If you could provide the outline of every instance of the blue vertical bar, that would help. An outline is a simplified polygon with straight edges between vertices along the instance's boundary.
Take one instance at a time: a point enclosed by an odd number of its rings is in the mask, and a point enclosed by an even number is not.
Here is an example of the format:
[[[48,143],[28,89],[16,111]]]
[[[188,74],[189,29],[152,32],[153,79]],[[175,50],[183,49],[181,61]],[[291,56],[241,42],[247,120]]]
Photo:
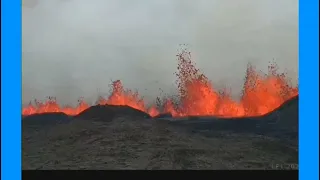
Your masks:
[[[302,180],[319,180],[319,104],[319,0],[300,0],[299,3],[299,81],[300,79],[299,86],[299,178]]]
[[[1,165],[1,180],[21,180],[21,83],[21,58],[22,50],[21,45],[22,33],[21,29],[22,25],[21,20],[22,13],[21,11],[22,7],[21,0],[1,0]]]

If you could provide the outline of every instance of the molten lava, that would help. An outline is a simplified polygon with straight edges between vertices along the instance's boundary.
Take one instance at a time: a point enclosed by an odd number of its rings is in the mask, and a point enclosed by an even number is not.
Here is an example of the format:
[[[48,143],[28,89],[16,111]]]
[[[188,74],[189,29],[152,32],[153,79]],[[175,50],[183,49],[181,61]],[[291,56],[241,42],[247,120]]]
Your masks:
[[[258,73],[251,64],[247,68],[242,98],[239,102],[233,100],[227,91],[221,92],[215,90],[213,85],[208,78],[197,69],[191,60],[191,53],[184,51],[178,55],[178,65],[176,74],[177,78],[178,92],[178,104],[172,99],[165,100],[161,108],[155,106],[147,107],[142,98],[140,98],[139,93],[124,89],[120,80],[114,81],[112,85],[112,94],[107,98],[100,97],[96,104],[105,105],[126,105],[142,111],[146,112],[152,116],[156,116],[160,113],[170,113],[175,117],[179,116],[200,115],[210,115],[228,117],[237,117],[256,116],[263,115],[273,110],[278,107],[283,103],[298,94],[298,88],[290,85],[284,74],[278,74],[276,65],[270,64],[268,74]],[[38,113],[57,112],[62,112],[69,115],[76,115],[90,107],[86,102],[80,99],[77,107],[60,107],[55,98],[49,98],[43,103],[36,101],[34,106],[32,103],[22,109],[22,115],[29,115]]]

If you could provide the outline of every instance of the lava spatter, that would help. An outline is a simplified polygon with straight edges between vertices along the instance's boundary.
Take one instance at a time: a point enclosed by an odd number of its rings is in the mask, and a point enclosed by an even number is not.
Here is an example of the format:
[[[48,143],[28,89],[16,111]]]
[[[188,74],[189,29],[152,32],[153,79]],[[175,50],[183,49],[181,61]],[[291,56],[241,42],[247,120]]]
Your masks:
[[[248,65],[245,75],[245,82],[243,86],[243,93],[240,101],[233,100],[227,91],[220,92],[215,89],[213,84],[200,70],[196,68],[192,60],[190,52],[183,50],[177,57],[178,63],[176,75],[177,77],[177,85],[178,95],[177,99],[166,99],[162,104],[163,107],[160,108],[155,105],[148,107],[139,93],[124,88],[120,80],[112,82],[112,90],[110,96],[106,98],[100,97],[96,104],[105,105],[126,105],[145,112],[154,117],[160,113],[171,113],[173,117],[186,116],[200,116],[209,115],[213,116],[234,117],[259,116],[267,113],[277,108],[283,103],[293,97],[298,95],[298,87],[292,87],[285,75],[277,73],[277,66],[274,64],[270,64],[268,74],[259,73],[252,65]],[[22,115],[27,115],[52,112],[62,112],[69,115],[76,115],[90,107],[83,99],[79,100],[78,106],[74,107],[67,106],[61,107],[55,98],[50,97],[44,102],[36,101],[22,108]],[[178,104],[173,102],[178,100]]]

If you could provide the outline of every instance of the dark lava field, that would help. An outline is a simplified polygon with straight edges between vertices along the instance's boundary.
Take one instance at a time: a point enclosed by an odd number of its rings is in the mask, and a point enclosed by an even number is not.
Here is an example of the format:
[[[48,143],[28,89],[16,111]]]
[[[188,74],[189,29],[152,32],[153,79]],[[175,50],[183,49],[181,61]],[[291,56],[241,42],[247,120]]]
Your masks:
[[[28,116],[22,118],[22,170],[43,169],[87,169],[93,170],[138,169],[147,170],[170,169],[176,170],[189,169],[231,170],[236,169],[296,169],[298,162],[298,95],[272,112],[262,117],[238,118],[196,117],[174,118],[169,114],[165,114],[152,118],[148,114],[126,106],[94,106],[75,116],[68,116],[62,113],[37,114]]]

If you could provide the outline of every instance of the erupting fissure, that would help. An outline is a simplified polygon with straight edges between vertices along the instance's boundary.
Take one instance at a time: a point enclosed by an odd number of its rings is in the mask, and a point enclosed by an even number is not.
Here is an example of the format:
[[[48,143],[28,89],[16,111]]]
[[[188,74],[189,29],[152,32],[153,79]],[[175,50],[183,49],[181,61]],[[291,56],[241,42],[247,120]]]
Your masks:
[[[243,88],[243,93],[240,101],[234,101],[227,91],[220,92],[215,90],[213,85],[208,78],[197,69],[192,61],[190,52],[184,50],[177,56],[178,62],[177,73],[176,71],[178,90],[178,103],[174,103],[175,100],[167,98],[160,107],[155,105],[150,107],[146,106],[143,100],[138,93],[124,88],[120,80],[114,81],[112,85],[112,94],[107,98],[100,97],[96,104],[105,105],[126,105],[139,110],[146,112],[152,116],[155,116],[161,113],[171,113],[174,117],[196,115],[203,116],[207,115],[229,117],[237,117],[256,116],[263,115],[273,110],[278,107],[283,103],[293,97],[298,95],[298,87],[291,86],[288,79],[282,74],[277,73],[277,67],[274,63],[270,65],[268,74],[258,73],[253,66],[248,65],[245,78],[245,82]],[[35,104],[30,103],[29,105],[22,108],[22,115],[27,115],[52,112],[62,112],[69,115],[76,115],[90,107],[84,100],[79,100],[78,107],[60,107],[55,98],[49,98],[44,102],[35,101]]]

